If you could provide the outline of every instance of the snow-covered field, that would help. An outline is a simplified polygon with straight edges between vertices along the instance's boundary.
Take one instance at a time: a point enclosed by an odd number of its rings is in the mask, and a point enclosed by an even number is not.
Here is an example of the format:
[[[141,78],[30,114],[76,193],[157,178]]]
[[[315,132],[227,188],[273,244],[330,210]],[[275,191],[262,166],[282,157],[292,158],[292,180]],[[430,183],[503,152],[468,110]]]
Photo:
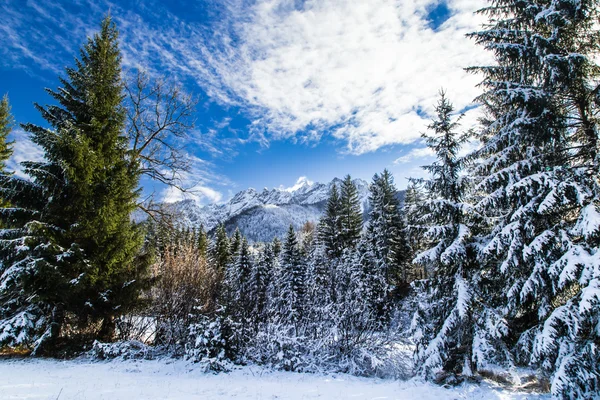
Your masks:
[[[183,361],[166,360],[93,362],[88,360],[58,361],[37,359],[33,360],[0,360],[0,399],[97,400],[174,399],[205,399],[209,400],[234,399],[404,399],[426,400],[461,399],[548,399],[548,396],[510,392],[487,384],[477,385],[464,385],[450,390],[416,381],[400,382],[396,381],[354,377],[341,374],[324,375],[278,372],[272,372],[256,367],[245,367],[226,374],[208,374]]]

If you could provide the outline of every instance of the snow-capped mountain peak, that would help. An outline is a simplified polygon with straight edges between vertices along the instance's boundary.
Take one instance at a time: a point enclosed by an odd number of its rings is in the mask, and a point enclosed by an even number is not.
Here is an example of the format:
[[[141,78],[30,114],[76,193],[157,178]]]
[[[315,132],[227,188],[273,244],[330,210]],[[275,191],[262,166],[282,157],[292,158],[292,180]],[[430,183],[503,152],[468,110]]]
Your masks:
[[[274,237],[283,235],[291,223],[297,230],[307,221],[316,222],[322,216],[331,186],[335,183],[339,187],[341,180],[337,178],[326,184],[309,181],[306,177],[300,177],[294,186],[287,188],[265,188],[260,192],[251,187],[234,195],[228,202],[219,205],[213,204],[201,207],[192,201],[186,200],[170,204],[178,218],[181,225],[193,227],[203,225],[207,231],[211,231],[220,223],[224,223],[229,233],[238,227],[249,240],[258,241],[270,240]],[[368,196],[368,183],[357,178],[354,182],[358,189],[361,204],[365,210]]]

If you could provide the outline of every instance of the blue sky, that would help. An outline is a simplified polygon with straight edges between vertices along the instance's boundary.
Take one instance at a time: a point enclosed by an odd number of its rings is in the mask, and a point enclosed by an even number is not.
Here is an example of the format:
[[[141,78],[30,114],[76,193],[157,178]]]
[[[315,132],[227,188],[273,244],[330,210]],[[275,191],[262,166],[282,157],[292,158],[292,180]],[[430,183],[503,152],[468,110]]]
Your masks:
[[[201,0],[141,1],[73,0],[55,1],[5,0],[0,3],[0,93],[8,92],[17,122],[44,123],[31,103],[52,103],[44,88],[56,88],[65,66],[71,65],[80,46],[97,28],[102,17],[110,11],[120,30],[124,72],[131,73],[141,68],[153,76],[178,82],[186,91],[199,96],[195,129],[185,147],[196,162],[191,172],[184,177],[186,185],[195,187],[196,198],[202,203],[225,201],[234,193],[248,187],[290,187],[301,177],[321,183],[347,174],[368,180],[386,167],[392,171],[400,188],[406,185],[405,177],[422,175],[419,166],[431,162],[431,155],[419,140],[419,134],[427,128],[439,88],[445,88],[457,109],[468,110],[462,125],[474,125],[478,110],[472,106],[479,78],[465,73],[463,67],[488,62],[490,57],[463,35],[478,28],[482,20],[472,13],[483,5],[482,0]],[[20,129],[14,131],[17,146],[13,163],[42,156]],[[173,201],[182,195],[157,187],[160,196]]]

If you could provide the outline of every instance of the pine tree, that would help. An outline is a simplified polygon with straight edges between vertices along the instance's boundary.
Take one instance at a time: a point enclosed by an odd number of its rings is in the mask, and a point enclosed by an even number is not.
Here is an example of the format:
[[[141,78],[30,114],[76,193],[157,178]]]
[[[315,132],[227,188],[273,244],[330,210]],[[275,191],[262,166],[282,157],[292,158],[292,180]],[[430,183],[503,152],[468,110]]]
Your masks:
[[[225,228],[223,224],[219,224],[217,227],[214,241],[213,246],[211,253],[212,259],[215,266],[218,271],[225,271],[228,263],[230,262],[230,248],[229,239],[226,232]]]
[[[358,191],[350,176],[348,174],[344,179],[341,185],[340,196],[339,216],[340,222],[340,230],[339,234],[341,249],[354,249],[360,237],[362,230],[362,225],[363,221]]]
[[[325,246],[331,258],[339,258],[342,253],[342,246],[340,238],[341,232],[341,220],[340,216],[341,210],[341,203],[337,186],[334,182],[330,189],[329,196],[326,209],[325,214],[320,221],[318,231],[318,235],[320,240]]]
[[[200,225],[199,229],[198,229],[196,241],[196,245],[200,254],[203,259],[207,259],[208,257],[208,252],[210,243],[209,242],[208,236],[205,229],[203,225]]]
[[[8,142],[8,136],[12,129],[14,123],[7,94],[0,101],[0,173],[6,173],[6,162],[11,156],[13,152],[13,142]]]
[[[283,304],[282,308],[285,318],[292,323],[298,328],[298,323],[302,318],[304,302],[305,288],[305,267],[299,247],[295,231],[292,225],[290,225],[283,247],[281,255],[282,282],[281,287]]]
[[[236,321],[241,322],[245,326],[254,305],[251,298],[252,296],[250,282],[253,269],[254,269],[249,247],[246,238],[241,238],[238,252],[233,262],[228,266],[227,275],[227,281],[231,311]]]
[[[596,23],[599,9],[597,0],[543,2],[535,0],[522,3],[502,0],[481,11],[490,17],[490,24],[472,36],[495,56],[497,65],[472,68],[484,75],[482,102],[486,104],[487,118],[479,139],[483,144],[474,171],[481,180],[477,189],[482,195],[477,207],[488,219],[490,228],[479,257],[487,278],[485,282],[487,302],[496,306],[499,315],[508,322],[508,329],[491,335],[494,340],[477,339],[486,346],[478,357],[479,363],[492,359],[498,351],[490,343],[500,343],[513,349],[518,363],[540,366],[552,379],[552,391],[555,396],[566,398],[590,398],[600,390],[600,358],[596,349],[599,338],[596,327],[600,320],[598,297],[598,238],[598,151],[596,83],[599,70],[597,64],[599,33]]]
[[[406,227],[405,229],[409,255],[408,259],[412,260],[417,253],[423,250],[424,241],[421,233],[416,229],[419,224],[418,217],[418,211],[425,199],[424,193],[416,182],[411,181],[408,186],[405,193],[403,209],[403,214]],[[408,280],[422,279],[427,277],[424,269],[417,264],[411,263],[408,275]]]
[[[252,270],[249,284],[251,300],[250,301],[254,306],[252,313],[252,319],[257,325],[266,321],[267,315],[266,309],[267,305],[269,287],[274,277],[276,258],[271,244],[267,243],[259,254],[258,258]]]
[[[25,173],[31,177],[31,181],[3,176],[1,184],[3,196],[16,208],[1,214],[6,224],[14,228],[1,242],[2,257],[5,268],[2,297],[10,302],[3,316],[3,328],[27,312],[35,321],[34,328],[28,328],[36,347],[59,337],[67,313],[76,315],[81,323],[89,319],[102,321],[101,338],[111,339],[114,328],[114,317],[134,307],[143,280],[140,275],[147,265],[147,260],[137,259],[143,240],[142,231],[130,221],[130,216],[136,205],[139,169],[127,161],[127,142],[123,134],[125,113],[122,104],[123,99],[117,29],[108,16],[102,23],[100,31],[84,45],[75,68],[66,68],[67,78],[60,79],[64,87],[57,91],[47,90],[60,105],[45,107],[35,105],[54,130],[30,124],[23,125],[33,141],[44,149],[46,161],[23,163]]]
[[[423,234],[426,241],[424,248],[415,258],[415,263],[421,265],[431,278],[421,284],[427,296],[425,301],[421,301],[415,320],[419,323],[416,328],[418,340],[417,357],[422,375],[430,379],[436,378],[441,371],[470,375],[472,355],[474,323],[472,315],[474,290],[472,279],[475,267],[475,250],[473,245],[470,215],[472,208],[464,200],[466,188],[460,172],[464,169],[464,160],[457,155],[467,136],[456,133],[459,121],[453,121],[453,107],[442,90],[436,109],[436,116],[428,128],[432,132],[421,135],[438,158],[432,165],[424,167],[429,173],[430,179],[419,180],[431,197],[420,205],[413,227],[415,234]]]
[[[276,259],[278,259],[280,256],[282,248],[282,246],[281,242],[279,238],[275,237],[273,240],[272,245],[273,249],[273,253]]]
[[[329,259],[326,248],[318,239],[313,245],[310,253],[307,258],[307,262],[305,282],[305,317],[312,326],[311,330],[314,338],[318,338],[318,334],[328,329],[330,321],[328,321],[332,314],[333,292],[332,270],[334,261]]]
[[[392,176],[387,169],[381,175],[376,174],[370,187],[370,193],[369,200],[371,208],[369,225],[367,231],[367,239],[370,244],[370,250],[373,260],[377,265],[376,269],[383,274],[388,285],[395,285],[406,280],[405,275],[409,255],[404,230],[404,224],[399,201],[396,195],[397,191]]]
[[[230,259],[234,261],[239,251],[240,247],[242,243],[242,235],[239,229],[240,228],[236,228],[233,235],[230,240],[229,243]]]

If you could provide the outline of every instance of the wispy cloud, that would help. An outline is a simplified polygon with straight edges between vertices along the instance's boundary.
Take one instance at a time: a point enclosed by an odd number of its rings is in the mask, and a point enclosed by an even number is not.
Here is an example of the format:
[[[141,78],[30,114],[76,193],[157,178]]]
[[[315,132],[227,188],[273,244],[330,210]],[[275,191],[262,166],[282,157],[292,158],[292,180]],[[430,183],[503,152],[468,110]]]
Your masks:
[[[468,32],[476,29],[482,20],[472,12],[483,5],[481,1],[449,0],[451,16],[438,30],[432,30],[426,18],[432,0],[371,0],[365,1],[335,0],[327,1],[307,0],[298,8],[298,2],[287,0],[258,1],[251,9],[230,6],[230,18],[234,20],[228,37],[235,38],[206,60],[204,65],[221,80],[221,98],[244,105],[255,121],[251,128],[255,136],[262,139],[298,137],[307,140],[318,140],[324,131],[346,143],[346,151],[360,155],[390,144],[413,142],[426,127],[440,88],[445,87],[459,109],[469,105],[477,94],[475,86],[479,78],[467,74],[462,68],[487,60],[487,55],[464,36]],[[210,48],[210,44],[200,45],[198,55]]]
[[[191,162],[190,168],[186,171],[180,171],[179,176],[179,188],[175,187],[163,187],[159,194],[160,201],[169,203],[191,198],[200,204],[218,203],[225,199],[224,198],[222,191],[215,188],[232,186],[232,182],[225,177],[217,173],[212,163],[189,154]]]
[[[419,148],[414,148],[410,150],[407,154],[396,159],[392,164],[404,164],[420,158],[433,157],[434,153],[432,149],[428,147],[423,147]]]
[[[146,69],[152,74],[168,75],[182,81],[193,81],[214,101],[225,107],[234,106],[251,120],[248,130],[249,138],[268,146],[269,141],[285,138],[313,142],[328,134],[343,143],[344,151],[355,154],[370,152],[391,144],[408,144],[418,139],[432,114],[438,91],[443,86],[458,109],[469,106],[479,91],[474,87],[480,78],[467,74],[463,67],[488,62],[489,56],[463,35],[476,29],[483,20],[474,11],[484,5],[484,0],[446,0],[451,16],[440,26],[433,30],[428,20],[428,11],[438,0],[261,0],[253,2],[242,0],[204,1],[205,6],[218,10],[218,18],[200,23],[189,21],[168,11],[159,2],[135,3],[136,8],[126,9],[109,1],[74,0],[68,10],[63,2],[42,1],[25,3],[9,0],[0,5],[0,31],[7,45],[1,52],[4,65],[26,59],[48,70],[60,71],[72,58],[84,37],[95,29],[100,19],[109,9],[120,26],[124,67]],[[474,110],[469,110],[465,121],[473,121]],[[46,49],[42,55],[35,50]]]
[[[42,161],[44,158],[44,152],[42,148],[30,140],[29,134],[20,128],[16,128],[10,133],[9,140],[14,141],[13,148],[13,154],[7,163],[7,167],[8,171],[14,171],[15,175],[24,178],[28,177],[23,171],[21,164],[24,161]]]

